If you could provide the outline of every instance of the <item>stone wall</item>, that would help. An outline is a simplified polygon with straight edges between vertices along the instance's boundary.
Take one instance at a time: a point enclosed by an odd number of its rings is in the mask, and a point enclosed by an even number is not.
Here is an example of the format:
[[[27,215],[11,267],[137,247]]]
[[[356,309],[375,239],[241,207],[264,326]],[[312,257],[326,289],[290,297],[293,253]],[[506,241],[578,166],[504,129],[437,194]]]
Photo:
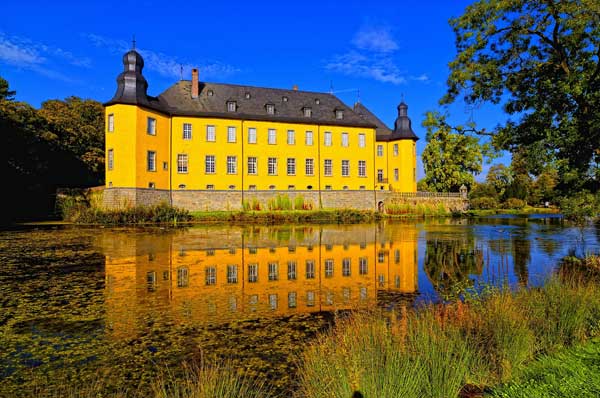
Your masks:
[[[287,197],[293,205],[298,196],[303,197],[303,202],[313,209],[333,209],[384,210],[386,206],[391,204],[428,205],[436,207],[443,204],[447,211],[462,211],[468,209],[468,201],[462,197],[454,196],[408,196],[402,193],[378,190],[374,191],[363,190],[355,191],[315,191],[311,190],[283,191],[239,191],[229,190],[225,191],[211,190],[174,190],[171,194],[166,190],[123,188],[106,188],[103,194],[103,206],[112,209],[141,205],[154,205],[163,202],[170,203],[174,206],[187,209],[191,211],[239,211],[244,209],[244,202],[252,207],[252,203],[258,203],[261,210],[269,210],[269,202],[275,200],[280,195]]]

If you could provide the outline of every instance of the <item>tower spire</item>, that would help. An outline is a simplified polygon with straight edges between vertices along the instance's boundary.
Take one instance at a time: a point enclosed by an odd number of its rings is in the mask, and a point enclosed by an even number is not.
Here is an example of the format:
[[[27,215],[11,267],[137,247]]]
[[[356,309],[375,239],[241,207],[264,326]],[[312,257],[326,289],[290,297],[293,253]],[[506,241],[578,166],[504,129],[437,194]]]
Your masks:
[[[133,34],[132,39],[132,50],[135,50],[136,48],[136,43],[135,34]]]

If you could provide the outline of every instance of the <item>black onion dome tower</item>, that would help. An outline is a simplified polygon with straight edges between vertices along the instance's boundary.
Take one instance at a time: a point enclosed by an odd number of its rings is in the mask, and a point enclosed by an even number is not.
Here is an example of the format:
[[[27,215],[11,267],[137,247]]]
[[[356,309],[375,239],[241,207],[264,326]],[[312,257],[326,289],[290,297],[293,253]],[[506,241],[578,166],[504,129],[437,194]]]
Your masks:
[[[406,103],[402,102],[397,106],[398,112],[398,116],[395,122],[395,127],[392,135],[394,139],[405,139],[416,140],[420,139],[416,135],[412,129],[411,125],[411,121],[407,114],[408,107]]]
[[[142,74],[142,70],[144,66],[144,61],[140,54],[136,51],[132,49],[123,56],[124,71],[117,76],[117,89],[115,94],[108,104],[117,103],[143,105],[149,106],[147,93],[148,83]]]

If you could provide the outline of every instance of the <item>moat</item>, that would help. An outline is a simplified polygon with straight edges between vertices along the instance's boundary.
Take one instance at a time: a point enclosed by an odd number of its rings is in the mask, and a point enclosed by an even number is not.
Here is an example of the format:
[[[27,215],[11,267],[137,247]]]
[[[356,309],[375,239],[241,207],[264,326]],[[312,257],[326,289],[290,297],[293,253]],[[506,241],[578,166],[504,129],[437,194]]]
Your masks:
[[[476,220],[449,219],[357,225],[229,226],[199,226],[177,229],[151,228],[87,228],[68,226],[26,226],[0,232],[0,396],[15,396],[26,393],[27,386],[59,383],[64,380],[87,383],[103,377],[116,390],[149,388],[160,369],[177,369],[182,362],[227,362],[246,374],[261,376],[280,391],[294,390],[295,357],[312,338],[348,312],[363,309],[380,308],[386,311],[423,302],[449,299],[465,289],[487,285],[510,286],[542,284],[555,265],[565,255],[600,251],[600,228],[596,226],[581,228],[564,225],[557,215],[495,217]]]

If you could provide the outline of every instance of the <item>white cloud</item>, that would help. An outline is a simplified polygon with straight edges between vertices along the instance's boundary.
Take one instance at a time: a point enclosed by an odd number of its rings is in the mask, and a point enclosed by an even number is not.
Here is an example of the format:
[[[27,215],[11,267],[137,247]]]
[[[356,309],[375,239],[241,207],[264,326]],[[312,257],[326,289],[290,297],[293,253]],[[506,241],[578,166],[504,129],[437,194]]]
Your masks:
[[[135,49],[141,54],[144,59],[144,64],[148,69],[166,77],[175,78],[180,78],[183,69],[183,76],[188,78],[191,74],[191,69],[195,67],[199,68],[199,73],[202,79],[213,77],[221,78],[235,73],[240,70],[230,65],[217,62],[208,62],[196,64],[191,63],[174,56],[141,48]],[[117,40],[108,38],[94,34],[87,34],[86,37],[97,47],[108,49],[111,53],[118,54],[122,54],[130,50],[130,44],[122,40]]]
[[[393,37],[389,28],[385,27],[363,26],[354,36],[351,42],[353,48],[345,53],[336,55],[324,65],[326,69],[346,75],[371,79],[381,82],[397,85],[405,84],[410,81],[414,81],[428,83],[429,79],[425,73],[417,76],[407,75],[399,68],[393,56],[400,46]]]
[[[400,47],[393,38],[389,30],[390,29],[379,27],[364,27],[358,32],[357,32],[352,41],[352,44],[359,49],[376,52],[387,53],[395,51]]]

